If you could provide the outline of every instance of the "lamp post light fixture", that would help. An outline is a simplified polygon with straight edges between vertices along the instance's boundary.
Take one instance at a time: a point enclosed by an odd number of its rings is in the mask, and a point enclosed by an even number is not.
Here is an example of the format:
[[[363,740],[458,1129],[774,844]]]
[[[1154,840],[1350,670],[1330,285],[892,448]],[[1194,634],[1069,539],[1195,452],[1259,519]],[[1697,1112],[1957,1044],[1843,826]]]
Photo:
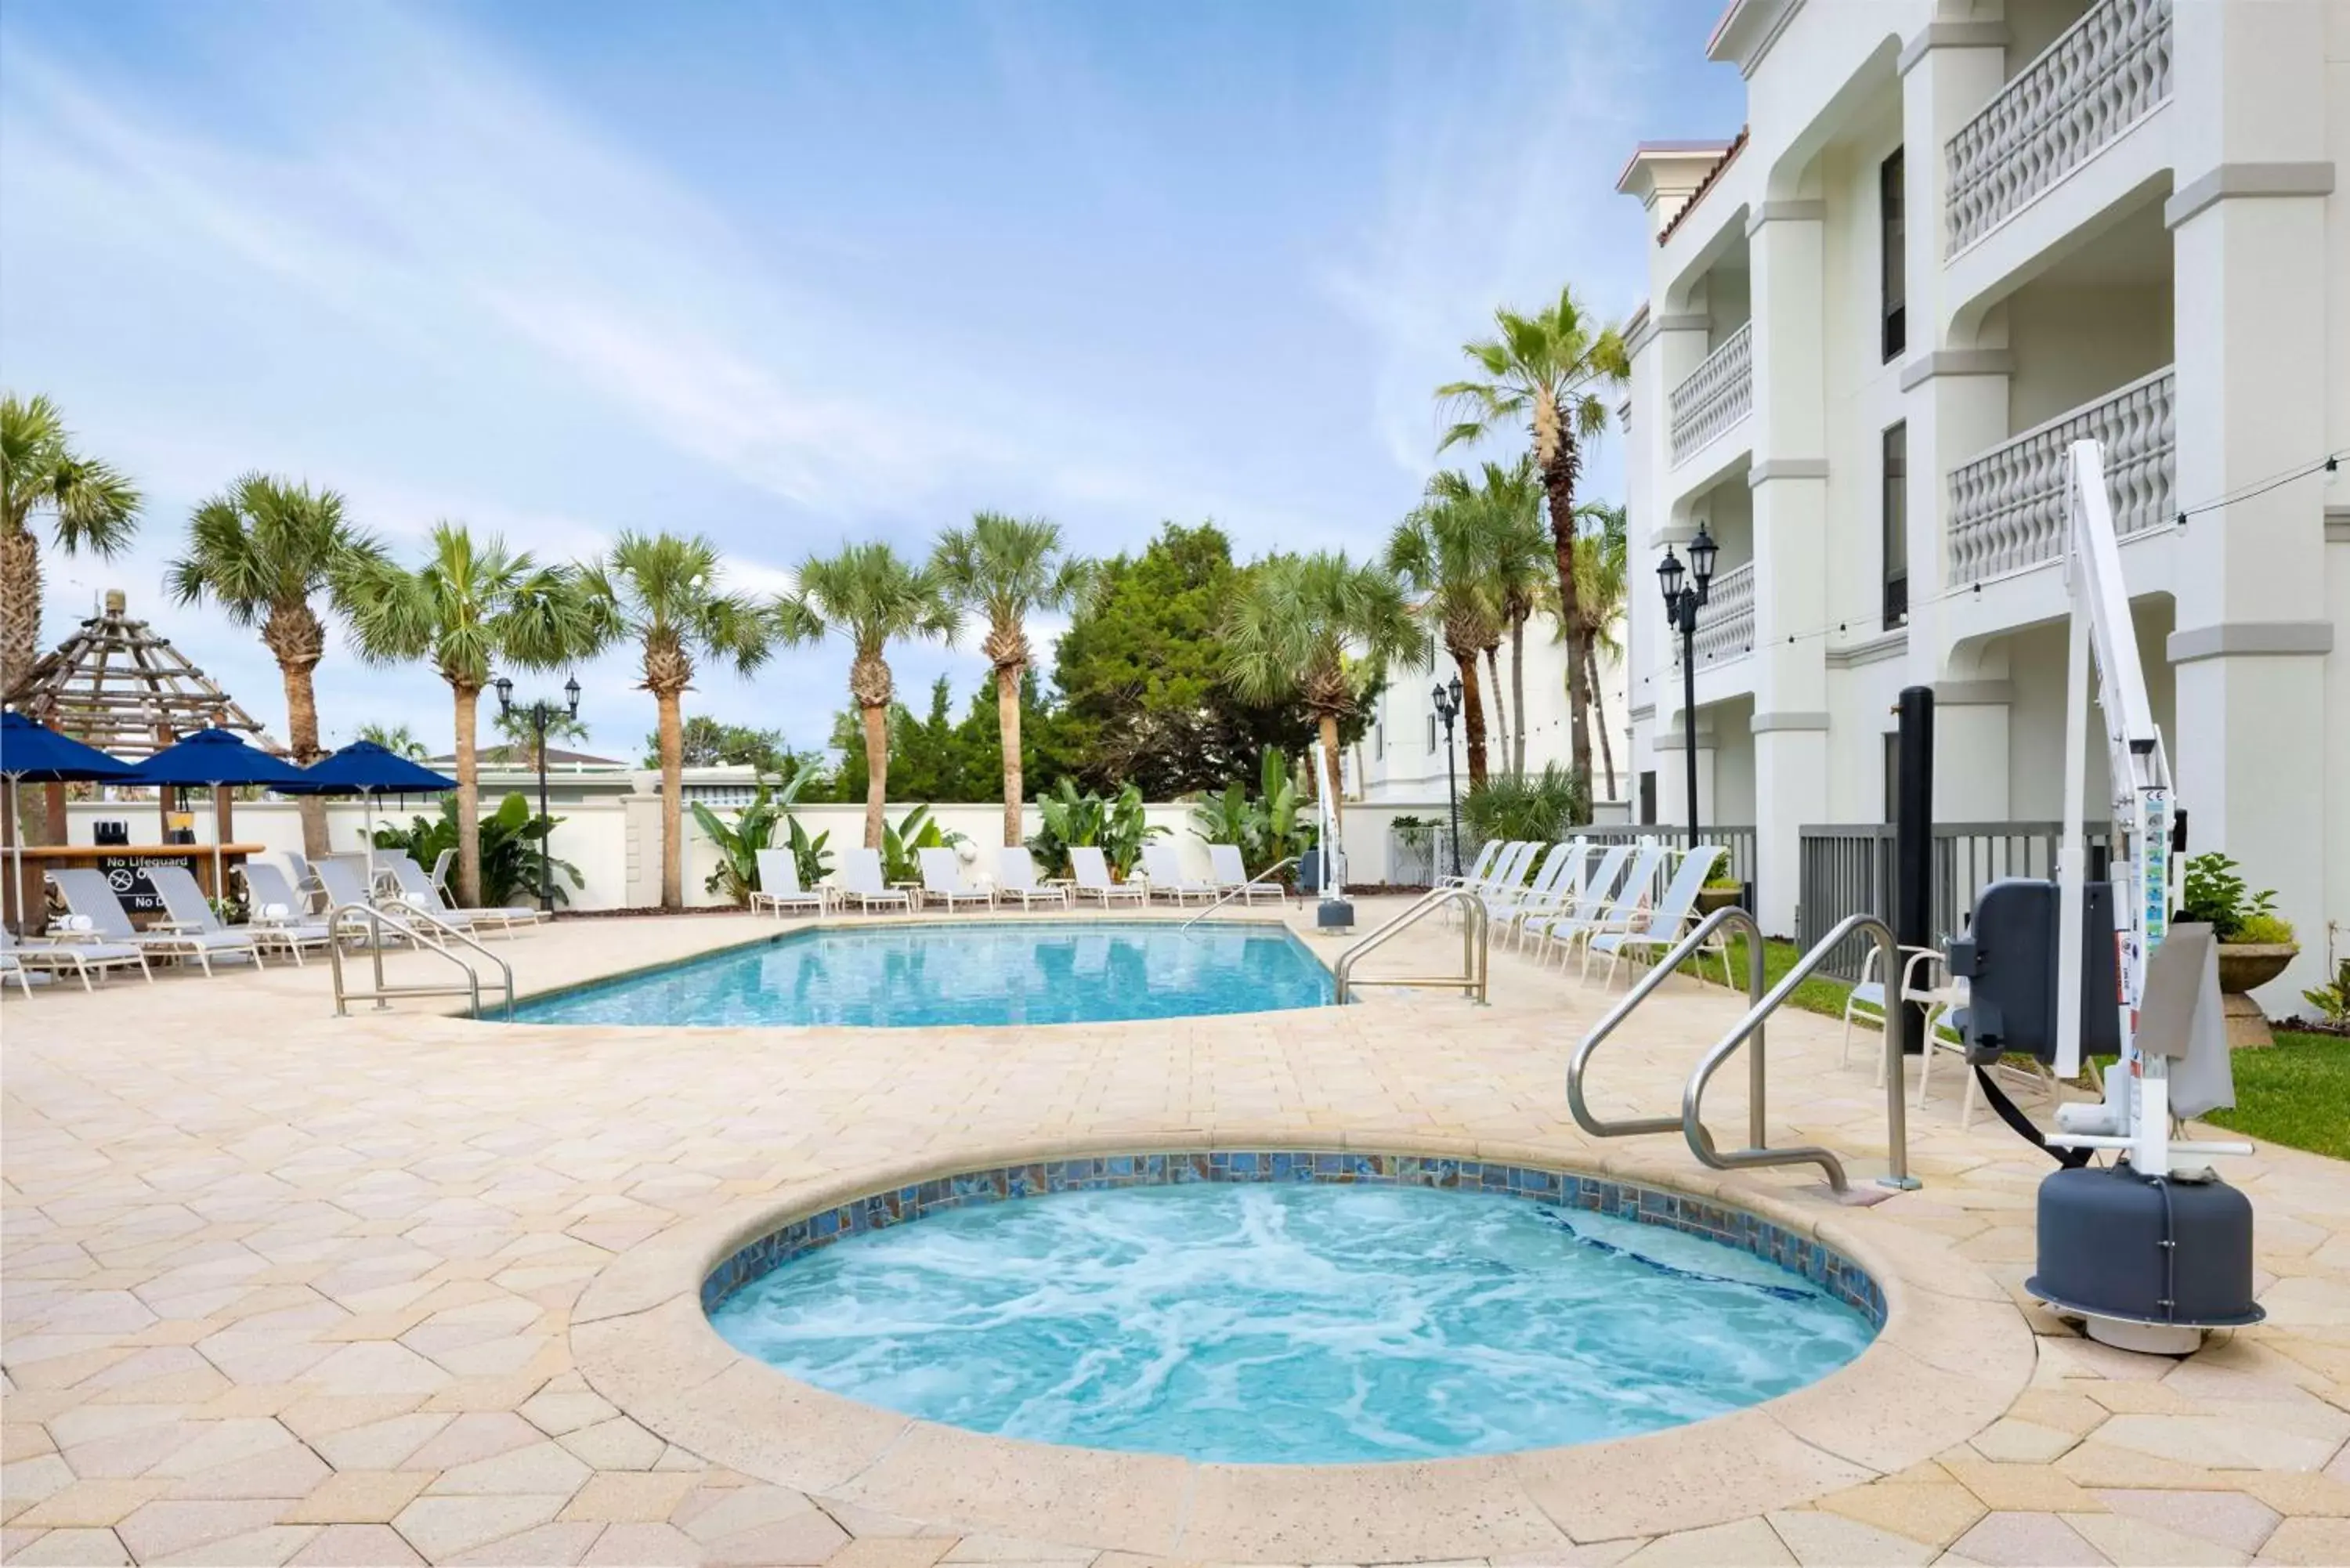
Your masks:
[[[577,719],[582,690],[574,675],[564,685],[567,705],[561,709],[543,699],[535,700],[522,711],[534,734],[538,790],[539,819],[549,820],[548,785],[546,762],[546,732],[559,713]],[[551,840],[542,840],[540,849],[540,899],[542,909],[551,916],[553,909]],[[513,713],[513,680],[509,677],[502,676],[493,683],[497,693],[502,715]]]
[[[1680,660],[1683,671],[1685,778],[1690,848],[1695,849],[1700,836],[1693,643],[1700,608],[1708,602],[1711,580],[1719,549],[1701,522],[1695,535],[1688,542],[1689,564],[1687,571],[1669,543],[1666,557],[1658,568],[1668,628],[1678,632],[1681,639]]]
[[[1440,683],[1432,690],[1432,700],[1436,715],[1443,729],[1446,747],[1452,871],[1453,877],[1457,879],[1462,876],[1457,786],[1453,743],[1455,721],[1461,711],[1463,698],[1462,683],[1457,674],[1448,684]]]

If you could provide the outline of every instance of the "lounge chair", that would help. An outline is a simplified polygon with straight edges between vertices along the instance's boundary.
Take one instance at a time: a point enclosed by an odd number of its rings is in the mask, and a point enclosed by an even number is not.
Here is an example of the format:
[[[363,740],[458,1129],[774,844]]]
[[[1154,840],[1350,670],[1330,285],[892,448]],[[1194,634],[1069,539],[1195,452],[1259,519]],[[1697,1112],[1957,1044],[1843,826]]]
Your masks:
[[[843,849],[837,875],[839,894],[845,902],[853,900],[860,910],[893,907],[910,911],[913,903],[907,890],[889,888],[885,883],[879,850],[872,848]]]
[[[1017,899],[1024,910],[1044,903],[1065,909],[1070,906],[1070,888],[1066,882],[1039,883],[1032,853],[1024,846],[1008,846],[999,849],[996,896],[1000,902]]]
[[[170,928],[178,932],[199,934],[218,943],[213,957],[234,951],[237,946],[249,950],[257,967],[261,964],[261,942],[250,927],[232,927],[221,919],[190,871],[179,866],[163,865],[148,867],[149,883],[164,903]]]
[[[1661,896],[1644,912],[1636,911],[1632,927],[1595,932],[1588,940],[1586,953],[1603,952],[1608,955],[1608,967],[1603,977],[1603,992],[1611,982],[1617,962],[1627,953],[1659,955],[1678,943],[1696,919],[1696,899],[1704,883],[1723,854],[1721,846],[1699,844],[1686,854]],[[1727,942],[1711,939],[1699,956],[1700,962],[1707,952],[1718,954],[1721,961],[1725,987],[1733,989]]]
[[[196,960],[209,977],[213,959],[250,961],[260,966],[258,949],[247,934],[223,929],[140,930],[133,927],[104,873],[93,868],[66,868],[47,873],[74,915],[87,920],[97,940],[103,944],[132,947],[148,955]],[[151,866],[148,870],[150,882],[172,907],[159,871],[177,870],[198,909],[218,928],[192,877],[183,868]],[[173,910],[174,920],[184,918]]]
[[[1581,842],[1554,844],[1544,852],[1531,879],[1479,894],[1492,922],[1505,926],[1515,919],[1521,910],[1534,901],[1547,898],[1557,881],[1565,874]]]
[[[0,980],[14,978],[28,997],[35,979],[45,982],[68,971],[78,976],[86,992],[92,990],[91,972],[133,964],[151,984],[152,975],[140,947],[129,943],[69,941],[26,942],[0,928]]]
[[[330,919],[338,934],[371,943],[380,936],[390,941],[406,941],[402,932],[371,923],[357,914],[337,917],[335,913],[353,905],[364,909],[381,908],[395,918],[425,915],[451,929],[459,929],[453,921],[440,920],[435,909],[421,909],[405,900],[378,897],[370,888],[365,862],[357,857],[324,857],[311,864],[311,870],[324,892]],[[433,946],[441,945],[434,924],[411,920]]]
[[[1638,930],[1652,900],[1655,884],[1669,852],[1660,843],[1640,845],[1613,897],[1585,914],[1552,923],[1552,937],[1569,950],[1580,945],[1583,954],[1579,978],[1587,978],[1591,954],[1590,940],[1600,934]]]
[[[448,877],[457,857],[457,849],[452,846],[440,851],[429,874],[429,880],[435,890],[442,895],[444,902],[449,901]]]
[[[1490,875],[1499,856],[1505,846],[1503,841],[1489,840],[1480,849],[1467,873],[1457,875],[1443,875],[1435,878],[1435,886],[1441,887],[1481,883]]]
[[[1098,898],[1106,910],[1114,902],[1147,903],[1149,895],[1149,887],[1138,882],[1116,882],[1112,878],[1103,850],[1097,846],[1072,846],[1068,851],[1075,878],[1074,888],[1078,896]]]
[[[546,917],[544,911],[532,906],[457,907],[432,883],[416,861],[405,853],[394,853],[378,857],[378,865],[392,877],[400,900],[413,907],[421,908],[448,923],[472,929],[494,929],[508,931],[518,926],[534,926]]]
[[[282,947],[293,954],[299,967],[305,949],[328,946],[334,939],[327,920],[310,916],[306,901],[282,870],[267,862],[249,860],[240,869],[248,896],[248,930],[257,943],[265,948]]]
[[[286,851],[285,857],[291,872],[290,883],[296,897],[295,909],[297,915],[315,911],[324,894],[324,888],[306,857],[298,852]]]
[[[1513,945],[1522,950],[1527,931],[1538,921],[1567,913],[1584,893],[1587,877],[1596,860],[1604,859],[1584,838],[1577,837],[1563,846],[1566,853],[1548,867],[1547,881],[1539,874],[1534,884],[1507,907],[1505,913],[1494,917],[1506,930],[1514,934]]]
[[[1172,898],[1180,906],[1194,896],[1213,900],[1218,893],[1211,884],[1194,880],[1183,875],[1178,852],[1172,845],[1148,845],[1142,850],[1143,871],[1149,896]]]
[[[963,878],[961,857],[954,849],[941,846],[920,848],[917,853],[922,881],[920,896],[924,905],[934,900],[946,906],[950,912],[965,904],[993,909],[995,901],[993,891],[974,888]]]
[[[1212,884],[1220,897],[1238,896],[1244,904],[1253,904],[1260,891],[1268,894],[1278,903],[1285,895],[1284,890],[1277,882],[1253,879],[1248,876],[1239,846],[1228,844],[1209,844]]]
[[[779,918],[785,908],[806,909],[820,915],[827,906],[824,894],[801,888],[795,857],[789,849],[766,848],[755,851],[758,888],[750,894],[749,908],[754,913],[764,908],[774,909]]]
[[[1528,916],[1525,926],[1541,936],[1540,957],[1547,959],[1553,943],[1574,940],[1575,922],[1594,920],[1608,907],[1633,851],[1633,846],[1620,844],[1605,846],[1576,896],[1548,916]]]

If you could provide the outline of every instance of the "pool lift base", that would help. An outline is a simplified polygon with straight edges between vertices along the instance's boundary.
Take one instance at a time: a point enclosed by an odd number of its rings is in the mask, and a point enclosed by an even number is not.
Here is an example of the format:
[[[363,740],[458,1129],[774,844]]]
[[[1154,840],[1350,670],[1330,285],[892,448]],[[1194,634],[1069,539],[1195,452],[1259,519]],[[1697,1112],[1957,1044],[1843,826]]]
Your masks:
[[[1354,906],[1351,900],[1333,897],[1322,898],[1316,909],[1316,931],[1326,934],[1348,934],[1355,929]]]

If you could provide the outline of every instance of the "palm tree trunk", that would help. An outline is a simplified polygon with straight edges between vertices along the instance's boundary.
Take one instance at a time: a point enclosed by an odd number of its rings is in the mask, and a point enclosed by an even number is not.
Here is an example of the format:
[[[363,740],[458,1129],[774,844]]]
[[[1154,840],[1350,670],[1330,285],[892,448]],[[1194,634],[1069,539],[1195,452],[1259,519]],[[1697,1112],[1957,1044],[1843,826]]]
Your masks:
[[[280,665],[287,707],[289,748],[293,763],[307,768],[323,754],[318,740],[318,727],[312,665],[291,661]],[[327,808],[324,797],[313,795],[297,796],[297,810],[302,830],[305,857],[315,860],[329,853]]]
[[[1316,769],[1316,795],[1327,791],[1333,828],[1343,826],[1343,795],[1335,784],[1339,776],[1341,755],[1339,723],[1336,714],[1325,711],[1318,715],[1318,730],[1327,771]]]
[[[466,685],[454,685],[454,754],[458,784],[458,904],[477,908],[480,902],[480,866],[478,759],[476,737],[477,691]]]
[[[1607,798],[1611,801],[1617,798],[1616,771],[1613,764],[1612,745],[1604,709],[1604,697],[1596,659],[1596,638],[1586,641],[1583,657],[1596,716],[1594,727],[1597,730],[1607,781]]]
[[[662,908],[673,910],[682,909],[683,838],[682,768],[682,736],[680,692],[664,688],[657,692],[659,743],[662,779]]]
[[[1513,618],[1511,624],[1511,644],[1513,655],[1512,694],[1514,722],[1513,771],[1523,775],[1526,767],[1526,720],[1523,657],[1525,616],[1520,615]]]
[[[1508,768],[1511,757],[1511,732],[1506,711],[1502,701],[1502,682],[1498,666],[1499,639],[1484,648],[1484,656],[1493,698],[1493,714],[1498,734],[1499,746],[1503,766]]]
[[[868,771],[865,822],[865,848],[877,849],[882,848],[888,763],[888,744],[885,705],[868,705],[860,707]]]
[[[14,690],[37,659],[42,590],[40,554],[36,536],[26,526],[0,524],[0,696]]]
[[[999,732],[1003,761],[1003,842],[1008,848],[1024,843],[1023,826],[1024,773],[1021,751],[1020,666],[1000,664],[995,670],[999,711]]]
[[[1471,790],[1483,786],[1487,776],[1487,756],[1481,678],[1474,649],[1452,649],[1462,684],[1462,727],[1465,733],[1469,784]]]
[[[1558,586],[1559,619],[1570,651],[1580,644],[1586,628],[1577,584],[1574,498],[1581,460],[1573,432],[1555,412],[1548,422],[1555,428],[1554,451],[1537,455],[1543,472]],[[1582,665],[1570,656],[1566,679],[1570,711],[1571,771],[1588,800],[1591,779],[1591,750],[1587,719],[1588,690]]]

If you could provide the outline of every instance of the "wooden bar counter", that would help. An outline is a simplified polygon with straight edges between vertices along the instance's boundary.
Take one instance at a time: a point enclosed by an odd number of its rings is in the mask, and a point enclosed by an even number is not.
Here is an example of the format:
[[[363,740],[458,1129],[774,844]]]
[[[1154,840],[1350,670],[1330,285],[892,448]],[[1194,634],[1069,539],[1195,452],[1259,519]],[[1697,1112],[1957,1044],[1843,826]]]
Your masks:
[[[23,855],[23,886],[8,888],[5,914],[10,929],[25,929],[17,919],[20,909],[34,912],[34,930],[45,926],[46,872],[60,868],[94,868],[103,871],[135,926],[143,927],[164,917],[163,906],[148,884],[142,870],[149,864],[180,865],[189,869],[208,897],[222,896],[213,886],[214,857],[212,844],[185,844],[26,846],[20,851],[12,845],[0,854],[0,884],[14,881],[15,856]],[[260,843],[230,843],[220,846],[220,859],[225,873],[268,848]]]

